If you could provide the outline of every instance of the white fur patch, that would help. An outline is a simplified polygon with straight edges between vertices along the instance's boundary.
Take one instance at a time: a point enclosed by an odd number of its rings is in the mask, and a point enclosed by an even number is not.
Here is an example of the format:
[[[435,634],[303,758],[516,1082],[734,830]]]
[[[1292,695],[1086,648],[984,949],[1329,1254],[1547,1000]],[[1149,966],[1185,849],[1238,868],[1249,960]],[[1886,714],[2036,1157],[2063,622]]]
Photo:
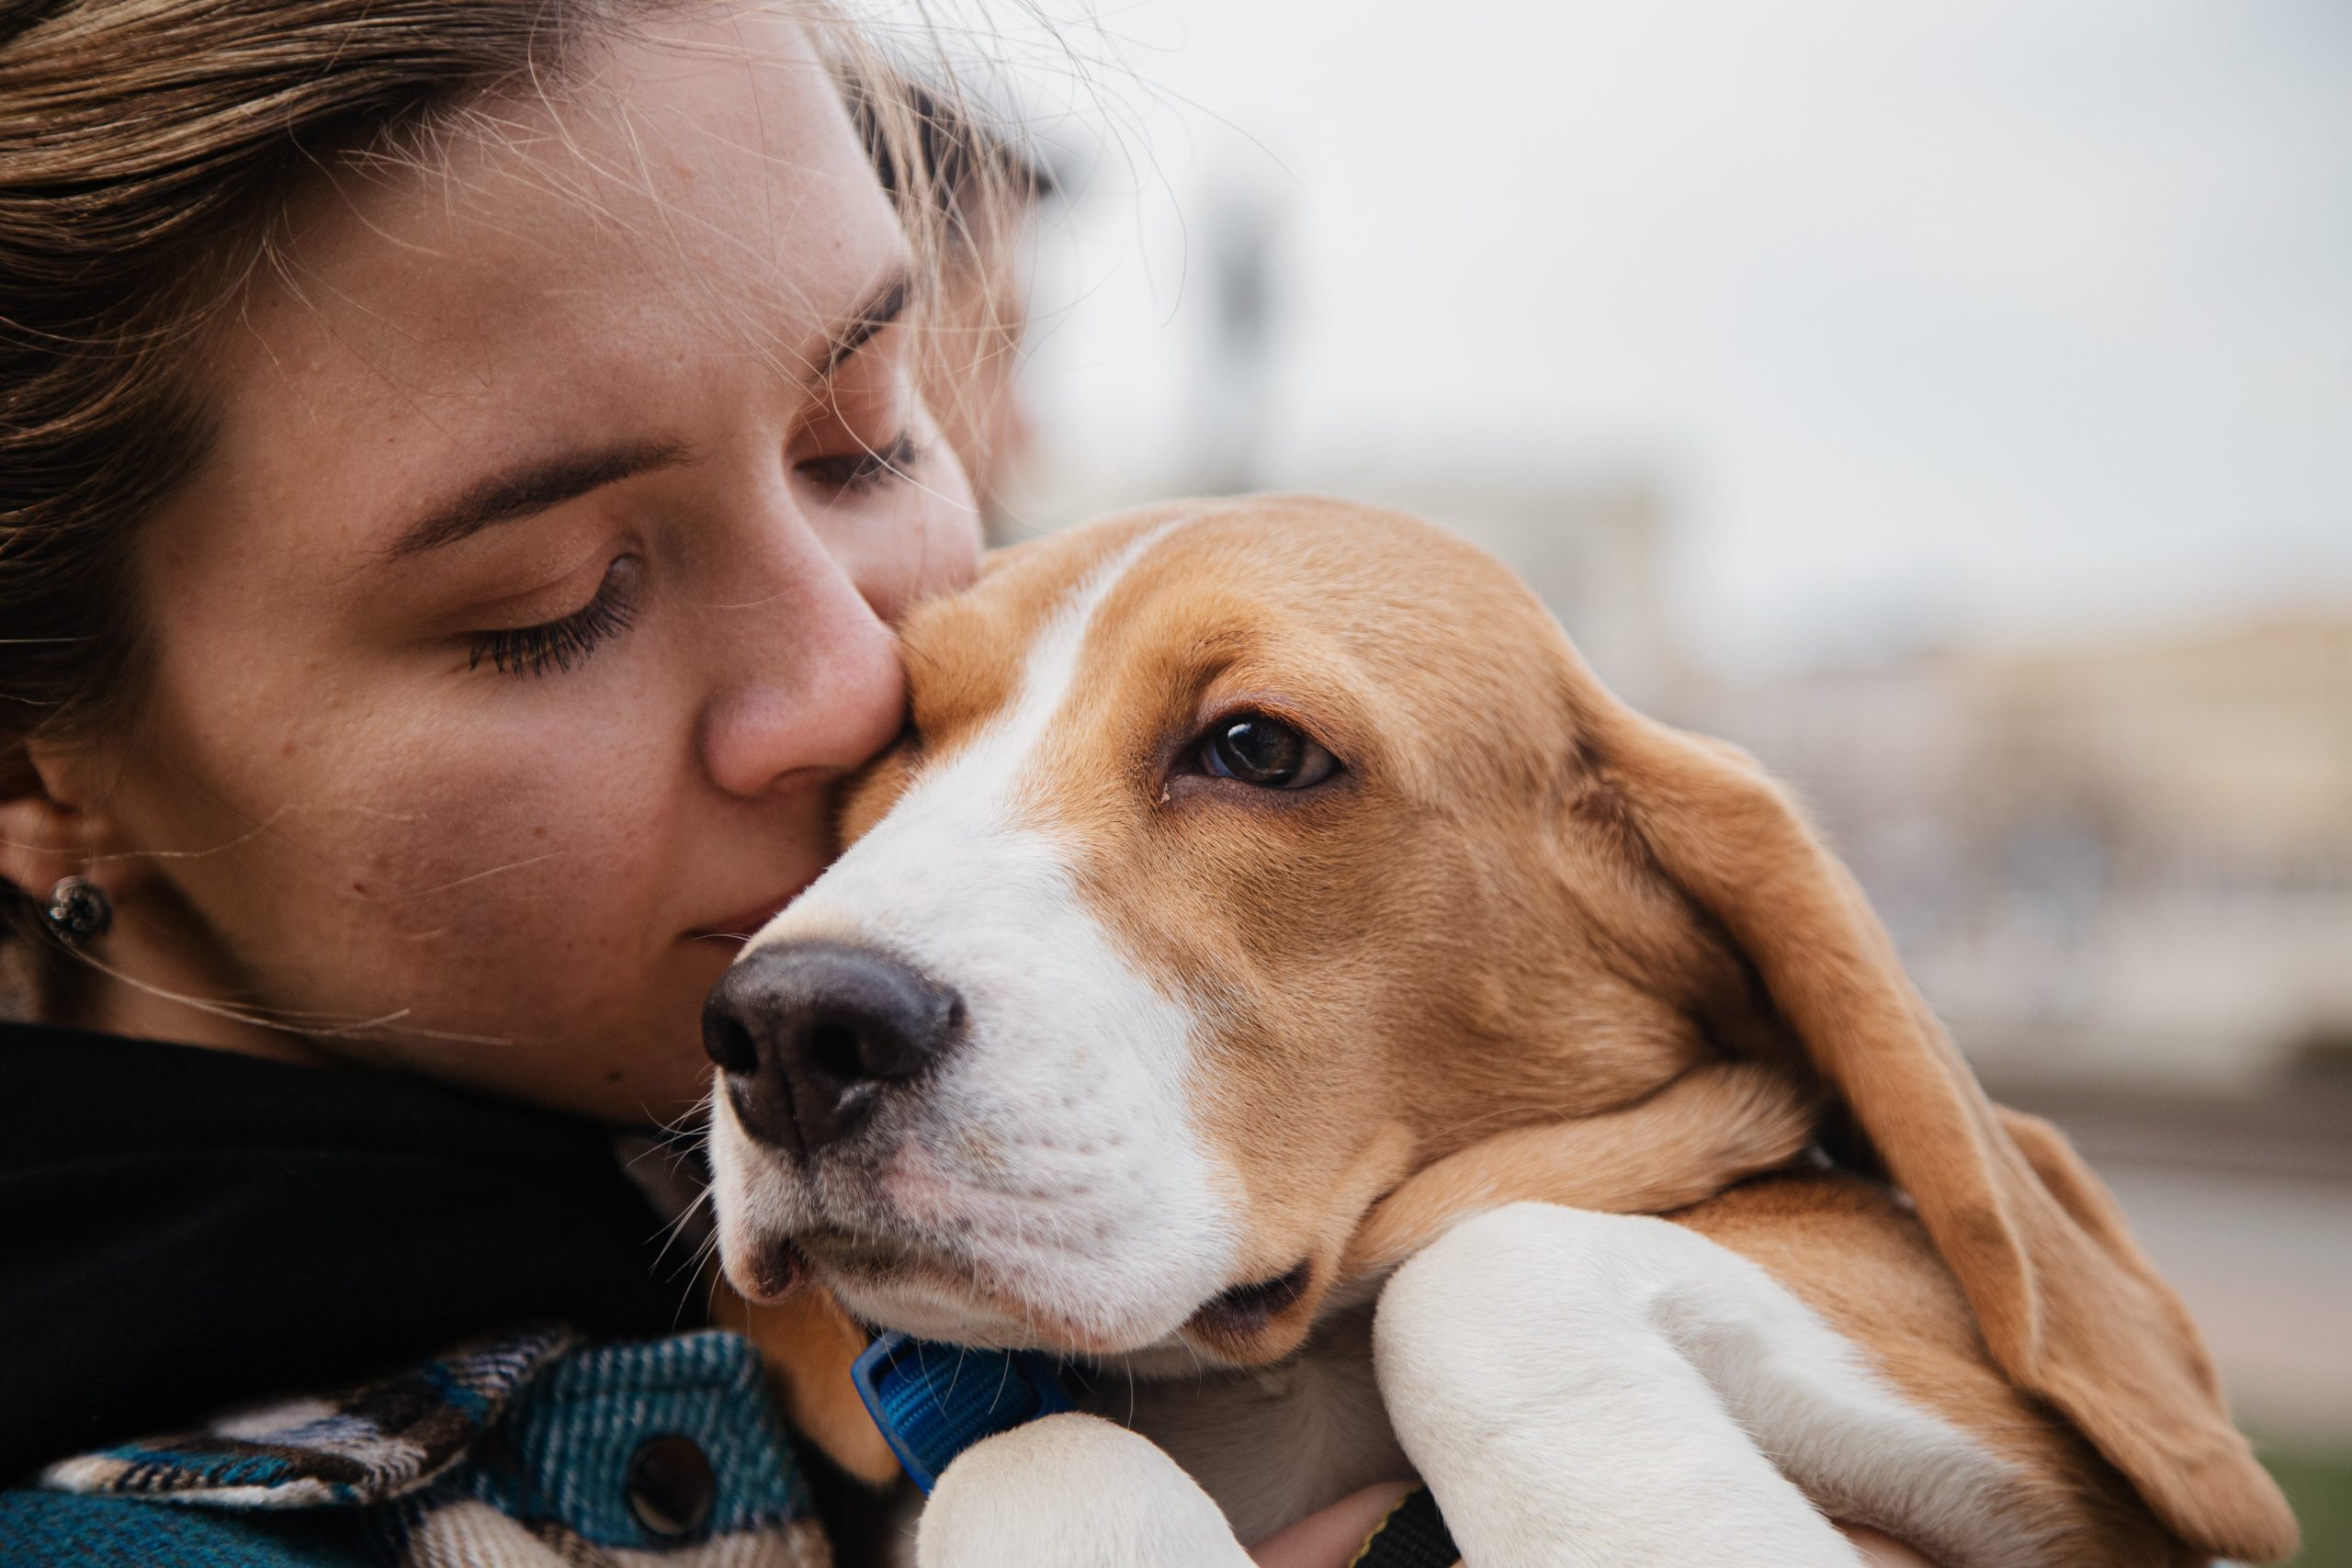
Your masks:
[[[817,1222],[913,1248],[1030,1307],[1030,1321],[983,1310],[958,1291],[909,1281],[837,1283],[852,1311],[907,1331],[978,1345],[1037,1344],[1042,1327],[1075,1329],[1100,1348],[1134,1348],[1166,1337],[1225,1282],[1239,1232],[1227,1177],[1190,1122],[1194,1019],[1129,962],[1077,896],[1068,845],[1022,817],[1031,768],[1075,683],[1091,619],[1125,571],[1180,523],[1166,524],[1131,543],[1074,592],[1030,649],[1018,697],[967,746],[920,775],[889,814],[746,948],[818,938],[870,944],[894,953],[964,997],[968,1035],[910,1094],[888,1093],[854,1151],[827,1150],[804,1172],[742,1135],[721,1095],[712,1141],[721,1237],[731,1249],[756,1234],[791,1234]]]

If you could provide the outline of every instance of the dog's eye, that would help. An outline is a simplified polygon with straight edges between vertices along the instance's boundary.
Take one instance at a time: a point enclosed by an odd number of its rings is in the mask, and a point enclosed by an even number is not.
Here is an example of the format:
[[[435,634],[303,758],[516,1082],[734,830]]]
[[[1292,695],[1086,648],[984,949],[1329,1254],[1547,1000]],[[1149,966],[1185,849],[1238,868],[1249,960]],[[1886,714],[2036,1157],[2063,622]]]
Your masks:
[[[1248,713],[1222,719],[1213,726],[1200,748],[1200,764],[1204,772],[1262,788],[1300,789],[1323,781],[1337,770],[1338,762],[1327,750],[1289,725],[1261,714]]]

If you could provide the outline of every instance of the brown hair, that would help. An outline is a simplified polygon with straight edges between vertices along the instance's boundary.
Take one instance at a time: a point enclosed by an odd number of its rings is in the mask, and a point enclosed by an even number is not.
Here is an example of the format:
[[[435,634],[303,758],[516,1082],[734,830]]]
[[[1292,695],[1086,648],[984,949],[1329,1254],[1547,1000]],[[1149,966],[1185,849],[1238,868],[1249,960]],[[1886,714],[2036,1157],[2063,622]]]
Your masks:
[[[120,720],[134,694],[141,638],[129,568],[140,525],[201,459],[210,434],[190,375],[191,349],[269,262],[273,234],[288,202],[335,162],[383,146],[463,101],[552,71],[580,40],[672,0],[0,0],[0,797],[28,785],[25,741],[74,742]],[[1005,177],[1002,157],[962,155],[963,131],[978,122],[948,90],[918,96],[905,73],[813,0],[794,8],[829,24],[820,33],[922,257],[935,257],[974,181]],[[0,941],[40,929],[35,891],[0,883]],[[26,987],[47,1004],[65,976],[55,944],[33,941]]]

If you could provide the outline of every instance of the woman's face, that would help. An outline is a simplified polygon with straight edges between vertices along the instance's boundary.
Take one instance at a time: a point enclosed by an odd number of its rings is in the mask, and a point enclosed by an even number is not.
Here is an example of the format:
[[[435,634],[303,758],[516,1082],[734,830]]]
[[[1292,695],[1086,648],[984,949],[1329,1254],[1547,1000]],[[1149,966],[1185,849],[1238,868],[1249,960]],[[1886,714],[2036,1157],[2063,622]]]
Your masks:
[[[110,760],[106,811],[117,844],[144,853],[157,908],[186,912],[172,943],[233,1003],[290,1016],[328,1051],[617,1120],[673,1116],[703,1091],[698,1003],[748,932],[819,873],[828,854],[830,791],[898,731],[903,690],[890,624],[918,596],[967,581],[978,553],[969,498],[909,380],[905,241],[843,110],[799,32],[770,19],[677,26],[589,49],[549,92],[481,104],[412,165],[346,175],[298,215],[280,272],[220,338],[207,367],[218,448],[144,535],[141,585],[153,633],[153,682],[137,731]]]

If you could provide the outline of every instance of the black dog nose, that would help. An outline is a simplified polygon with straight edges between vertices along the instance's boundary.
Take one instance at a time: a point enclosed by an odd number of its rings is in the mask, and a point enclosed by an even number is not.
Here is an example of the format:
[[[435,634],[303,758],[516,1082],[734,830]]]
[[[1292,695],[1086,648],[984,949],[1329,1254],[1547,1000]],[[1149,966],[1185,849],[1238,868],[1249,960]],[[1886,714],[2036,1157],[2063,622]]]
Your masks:
[[[842,1136],[863,1120],[881,1082],[910,1078],[944,1053],[963,1032],[964,1007],[958,995],[899,959],[868,948],[828,942],[805,942],[756,950],[735,964],[710,994],[702,1015],[705,1050],[724,1073],[726,1089],[748,1133],[805,1156]]]

